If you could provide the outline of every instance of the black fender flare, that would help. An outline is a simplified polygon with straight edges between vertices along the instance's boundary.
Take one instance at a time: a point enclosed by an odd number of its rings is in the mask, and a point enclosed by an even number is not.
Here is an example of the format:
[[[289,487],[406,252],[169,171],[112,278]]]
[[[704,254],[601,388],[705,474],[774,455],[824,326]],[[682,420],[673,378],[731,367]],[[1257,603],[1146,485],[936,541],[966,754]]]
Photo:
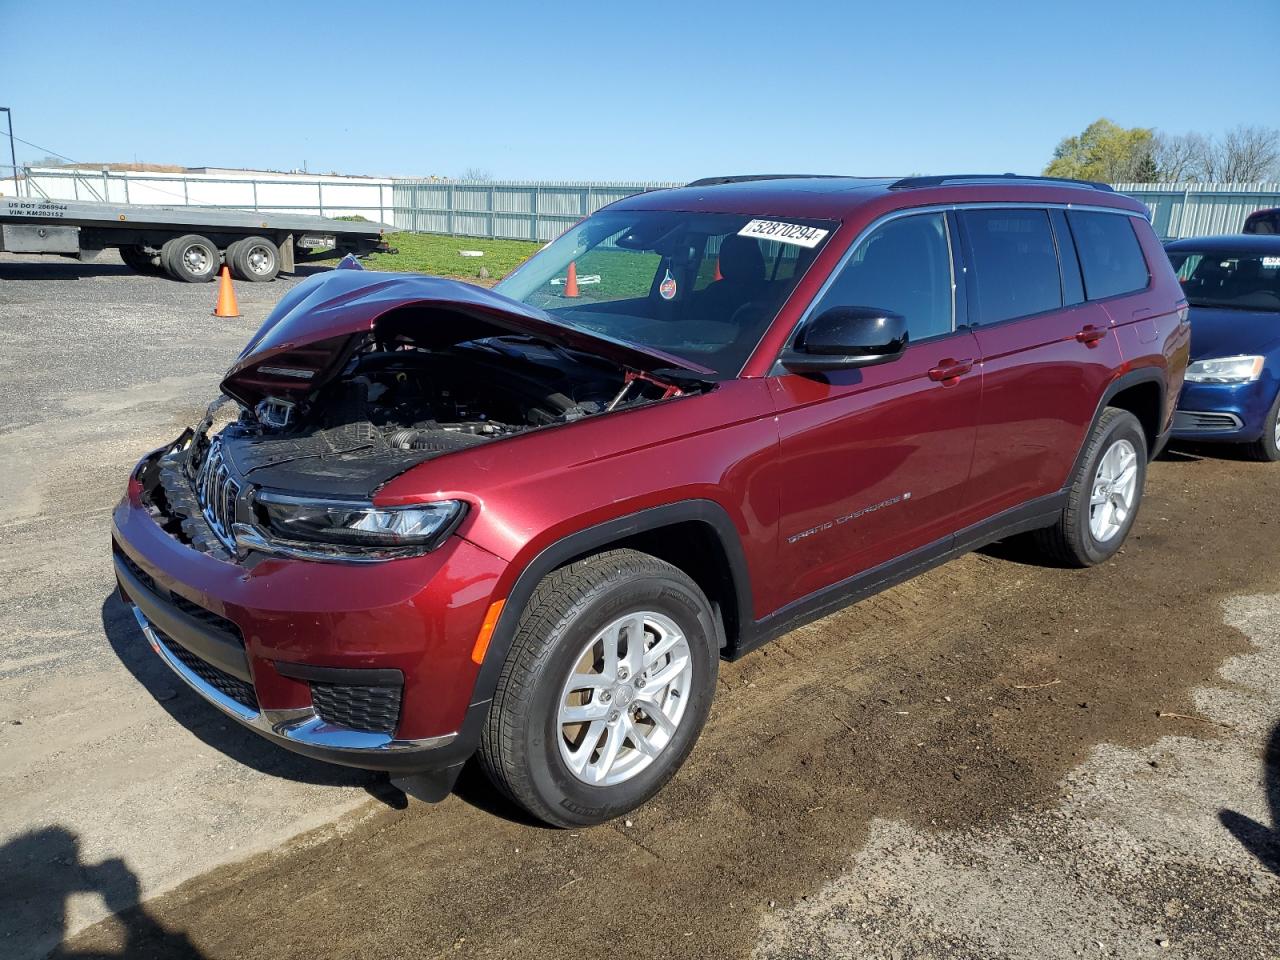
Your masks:
[[[1103,413],[1115,396],[1128,388],[1145,383],[1154,383],[1160,390],[1160,412],[1157,425],[1156,438],[1148,452],[1149,459],[1153,459],[1158,453],[1164,432],[1163,427],[1168,412],[1165,408],[1167,403],[1167,381],[1163,370],[1157,367],[1143,367],[1120,375],[1113,380],[1102,394],[1065,482],[1064,489],[1069,486],[1078,471],[1087,447],[1087,442]]]
[[[480,725],[487,714],[500,675],[513,643],[520,618],[531,595],[544,577],[559,567],[637,534],[692,521],[705,524],[713,530],[726,556],[736,598],[738,623],[746,628],[753,623],[750,576],[738,530],[725,509],[713,500],[691,499],[652,507],[579,530],[548,545],[523,568],[509,591],[476,679],[461,739],[479,738]]]

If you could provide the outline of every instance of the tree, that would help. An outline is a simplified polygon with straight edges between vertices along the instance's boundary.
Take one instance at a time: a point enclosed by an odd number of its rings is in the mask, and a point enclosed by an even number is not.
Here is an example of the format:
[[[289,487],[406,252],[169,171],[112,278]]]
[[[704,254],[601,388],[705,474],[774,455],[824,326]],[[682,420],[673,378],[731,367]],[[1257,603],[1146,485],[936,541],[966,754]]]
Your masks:
[[[464,180],[484,182],[488,182],[492,180],[492,175],[487,169],[473,166],[469,167],[464,170],[460,179]]]
[[[1213,144],[1203,135],[1195,132],[1177,135],[1158,132],[1155,136],[1151,155],[1157,169],[1157,180],[1168,182],[1193,181],[1206,178],[1206,170]]]
[[[1146,159],[1151,158],[1154,130],[1147,128],[1124,128],[1105,118],[1101,118],[1088,126],[1081,134],[1063,139],[1055,149],[1053,159],[1045,169],[1047,175],[1108,182],[1131,181],[1136,178]]]
[[[1250,125],[1241,125],[1227,131],[1219,142],[1214,143],[1209,155],[1207,179],[1230,182],[1256,182],[1280,177],[1280,130]]]

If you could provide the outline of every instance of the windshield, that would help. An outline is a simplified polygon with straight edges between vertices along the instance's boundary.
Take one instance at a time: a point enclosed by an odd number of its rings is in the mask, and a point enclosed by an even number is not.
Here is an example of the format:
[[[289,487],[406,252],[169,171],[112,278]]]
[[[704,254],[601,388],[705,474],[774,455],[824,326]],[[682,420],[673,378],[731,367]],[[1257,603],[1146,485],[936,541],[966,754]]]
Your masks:
[[[497,286],[495,291],[547,312],[566,326],[662,351],[712,369],[724,376],[736,375],[790,293],[837,226],[833,221],[789,218],[778,220],[740,215],[658,211],[603,211],[574,226]]]
[[[1188,301],[1194,306],[1221,307],[1245,310],[1280,312],[1280,249],[1273,255],[1249,252],[1192,252],[1182,250],[1168,253]]]

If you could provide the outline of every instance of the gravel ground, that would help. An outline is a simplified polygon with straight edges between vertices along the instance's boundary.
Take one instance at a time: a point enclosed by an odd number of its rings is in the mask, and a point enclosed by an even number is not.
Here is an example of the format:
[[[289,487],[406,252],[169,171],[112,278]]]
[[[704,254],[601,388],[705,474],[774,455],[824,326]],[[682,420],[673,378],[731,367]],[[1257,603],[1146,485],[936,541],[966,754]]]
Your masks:
[[[0,957],[39,955],[63,935],[107,915],[112,907],[154,894],[213,865],[260,850],[356,807],[367,799],[362,775],[285,755],[196,702],[139,639],[136,623],[112,596],[108,519],[132,462],[194,421],[216,392],[219,375],[292,281],[236,285],[242,318],[228,320],[211,317],[216,288],[136,275],[117,261],[92,264],[0,254],[0,311],[8,341],[0,360],[0,390],[6,417],[0,432],[0,718],[0,843],[0,898],[31,892],[0,911]]]
[[[212,319],[213,289],[133,275],[122,267],[0,257],[0,314],[10,334],[0,373],[7,417],[0,439],[0,956],[241,957],[531,957],[607,952],[628,956],[938,958],[1119,956],[1274,957],[1280,883],[1280,732],[1280,540],[1272,510],[1280,469],[1184,450],[1153,464],[1144,508],[1129,544],[1113,562],[1083,573],[1033,567],[1008,547],[969,556],[799,631],[724,669],[711,720],[687,767],[656,800],[627,821],[588,831],[550,831],[528,824],[470,775],[442,805],[402,804],[366,777],[288,756],[225,722],[166,675],[111,594],[107,517],[135,457],[195,420],[228,362],[289,281],[238,288],[243,319]]]

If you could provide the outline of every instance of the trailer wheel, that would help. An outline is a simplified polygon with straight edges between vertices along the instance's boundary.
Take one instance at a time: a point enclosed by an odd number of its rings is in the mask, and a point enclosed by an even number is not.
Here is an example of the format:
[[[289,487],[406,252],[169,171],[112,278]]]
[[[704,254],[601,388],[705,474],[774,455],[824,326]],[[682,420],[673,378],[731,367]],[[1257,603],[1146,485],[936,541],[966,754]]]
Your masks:
[[[206,282],[213,279],[218,270],[221,260],[218,248],[211,240],[198,235],[185,235],[166,242],[162,248],[161,261],[169,275],[175,279],[191,283]]]
[[[274,279],[280,271],[280,258],[278,248],[271,240],[258,236],[252,236],[234,242],[227,250],[226,259],[236,279],[252,282],[266,282]]]
[[[119,253],[124,263],[135,271],[145,273],[154,272],[150,257],[140,245],[126,245],[119,248]]]

